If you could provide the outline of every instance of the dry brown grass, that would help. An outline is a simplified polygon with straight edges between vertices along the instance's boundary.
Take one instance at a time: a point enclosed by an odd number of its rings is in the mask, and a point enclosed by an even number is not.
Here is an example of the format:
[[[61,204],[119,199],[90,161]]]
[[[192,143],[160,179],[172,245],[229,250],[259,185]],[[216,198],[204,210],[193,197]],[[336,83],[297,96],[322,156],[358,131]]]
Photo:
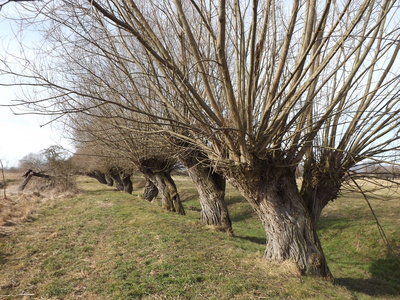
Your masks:
[[[0,200],[0,234],[10,233],[13,230],[10,228],[3,228],[17,225],[29,219],[36,211],[38,207],[42,202],[44,198],[40,193],[35,192],[31,193],[27,193],[21,194],[16,197],[13,194],[13,198],[7,197],[5,200],[4,198]]]
[[[67,177],[63,176],[61,177],[55,177],[47,178],[33,177],[29,182],[27,188],[23,190],[26,191],[44,193],[48,196],[52,195],[52,196],[56,197],[61,194],[68,193],[72,192],[72,193],[76,194],[77,190],[75,179],[72,177]]]
[[[16,172],[6,172],[5,175],[6,182],[5,193],[4,192],[4,186],[0,191],[0,235],[7,235],[13,232],[15,226],[20,224],[32,218],[40,207],[44,204],[59,198],[66,198],[74,196],[78,191],[75,185],[68,184],[64,181],[51,181],[41,178],[32,178],[25,190],[22,192],[18,190],[18,187],[23,180],[22,173]]]

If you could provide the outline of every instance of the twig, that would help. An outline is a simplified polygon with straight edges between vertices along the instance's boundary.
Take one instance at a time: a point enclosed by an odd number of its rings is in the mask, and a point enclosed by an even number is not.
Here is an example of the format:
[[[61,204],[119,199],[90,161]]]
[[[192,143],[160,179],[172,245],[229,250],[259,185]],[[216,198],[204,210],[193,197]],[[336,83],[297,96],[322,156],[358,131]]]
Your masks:
[[[36,1],[34,0],[9,0],[1,4],[0,5],[0,12],[3,7],[4,6],[9,3],[12,2],[27,2]]]

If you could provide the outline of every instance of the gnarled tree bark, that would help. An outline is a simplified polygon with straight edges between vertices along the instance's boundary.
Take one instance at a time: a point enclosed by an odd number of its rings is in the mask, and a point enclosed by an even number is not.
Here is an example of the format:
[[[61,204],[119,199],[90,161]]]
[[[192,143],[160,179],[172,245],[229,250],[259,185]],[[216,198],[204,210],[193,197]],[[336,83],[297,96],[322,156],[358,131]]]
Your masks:
[[[201,220],[203,224],[214,226],[218,229],[225,232],[229,235],[233,235],[233,231],[228,209],[225,200],[225,194],[226,182],[224,178],[209,166],[203,164],[205,157],[200,151],[190,151],[181,157],[181,161],[185,166],[192,181],[195,185],[199,193],[199,198],[201,206]]]
[[[146,178],[146,182],[142,198],[150,202],[154,200],[157,196],[159,192],[157,187],[156,186],[150,179]]]
[[[171,176],[171,172],[173,168],[174,163],[166,159],[155,157],[143,159],[138,163],[138,167],[140,171],[144,174],[147,179],[151,180],[158,190],[161,195],[162,205],[166,210],[173,212],[177,212],[178,214],[185,215],[185,211],[180,199],[178,191],[174,181]]]
[[[114,167],[115,168],[111,168],[108,172],[109,175],[112,179],[114,183],[117,190],[119,191],[123,191],[124,189],[124,185],[120,176],[120,171],[118,168]]]
[[[316,228],[318,227],[318,221],[324,207],[331,201],[335,200],[338,196],[344,176],[344,170],[339,163],[336,168],[331,166],[335,163],[333,161],[329,169],[324,168],[325,163],[318,163],[312,160],[307,163],[304,168],[303,179],[300,194]]]
[[[272,261],[284,261],[289,260],[296,263],[301,274],[319,276],[327,278],[332,278],[315,228],[313,219],[303,201],[297,187],[295,175],[295,169],[291,167],[277,167],[283,165],[276,162],[271,164],[265,161],[259,161],[256,165],[249,167],[238,166],[234,172],[232,168],[227,174],[229,181],[242,192],[253,208],[262,222],[266,232],[266,245],[265,258]]]
[[[129,194],[132,194],[133,190],[133,185],[131,179],[132,174],[128,172],[122,171],[121,170],[120,175],[121,181],[123,185],[123,191]]]
[[[106,184],[111,187],[114,185],[114,182],[111,176],[107,173],[105,175]]]
[[[106,174],[98,170],[96,170],[86,173],[86,175],[97,180],[99,183],[103,184],[107,184],[106,178]]]
[[[115,185],[116,189],[119,191],[123,191],[131,195],[133,191],[133,187],[131,179],[131,173],[121,169],[117,167],[114,167],[109,170],[108,175],[111,179],[107,181],[107,177],[105,177],[105,180],[106,184],[111,182],[112,181]]]
[[[185,211],[181,202],[180,197],[175,184],[169,172],[158,172],[153,175],[155,179],[154,183],[157,187],[160,192],[161,190],[162,200],[162,205],[166,210],[179,213],[177,214],[185,215]]]

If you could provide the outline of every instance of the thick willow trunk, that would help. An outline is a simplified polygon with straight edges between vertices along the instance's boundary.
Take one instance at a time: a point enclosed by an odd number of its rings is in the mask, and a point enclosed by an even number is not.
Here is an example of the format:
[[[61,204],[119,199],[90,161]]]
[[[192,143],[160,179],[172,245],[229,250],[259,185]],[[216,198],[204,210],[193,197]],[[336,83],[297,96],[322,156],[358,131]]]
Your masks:
[[[307,208],[312,220],[315,227],[317,228],[319,219],[321,215],[323,209],[329,202],[335,200],[337,197],[341,185],[335,182],[330,182],[330,178],[326,178],[326,182],[322,177],[318,182],[313,183],[309,182],[303,183],[301,191],[301,196]]]
[[[156,186],[161,196],[162,205],[166,210],[180,214],[185,215],[185,211],[181,202],[180,197],[175,184],[170,174],[176,162],[177,161],[173,160],[167,159],[163,157],[150,157],[140,161],[138,165],[139,169],[144,175],[148,179]]]
[[[284,261],[289,260],[295,262],[302,274],[322,277],[331,278],[331,274],[328,268],[313,221],[301,197],[296,184],[294,172],[291,168],[272,168],[260,163],[256,169],[246,169],[239,167],[235,173],[231,172],[229,178],[232,184],[237,187],[250,203],[262,222],[264,226],[266,234],[266,248],[265,255],[266,259],[274,261]]]
[[[120,173],[118,169],[116,168],[111,168],[108,173],[109,175],[112,179],[117,190],[119,191],[123,191],[124,189],[124,184],[120,176]]]
[[[103,184],[107,184],[106,177],[106,176],[103,172],[96,170],[86,173],[86,175],[97,180],[98,182]]]
[[[180,197],[175,184],[169,172],[158,172],[153,175],[155,179],[153,182],[157,187],[161,194],[162,202],[162,206],[167,210],[173,212],[177,212],[178,214],[185,215],[185,211],[181,202]]]
[[[120,175],[121,181],[123,185],[123,191],[129,194],[132,194],[133,190],[133,185],[131,179],[132,174],[131,173],[121,172],[120,171]]]
[[[227,206],[225,202],[225,195],[226,181],[222,176],[214,172],[209,168],[207,168],[199,164],[188,167],[188,172],[199,193],[199,198],[201,206],[201,220],[203,224],[214,226],[218,229],[225,232],[229,235],[233,235],[232,225]]]
[[[313,223],[316,228],[323,208],[331,201],[335,200],[338,196],[341,185],[344,172],[339,165],[336,171],[333,169],[323,172],[323,166],[317,165],[313,165],[311,166],[306,166],[304,170],[303,179],[300,193],[302,198],[313,221]]]
[[[159,192],[158,189],[150,179],[146,178],[146,182],[142,198],[150,202],[154,200],[157,196]]]
[[[151,180],[156,187],[161,196],[162,206],[167,210],[173,212],[177,212],[178,214],[185,215],[185,211],[181,202],[180,197],[175,184],[170,174],[170,171],[160,171],[154,172],[148,167],[144,167],[142,165],[140,169],[147,179]]]
[[[112,178],[109,174],[105,174],[105,176],[106,184],[111,187],[114,185],[114,182]]]
[[[226,181],[223,177],[210,167],[210,163],[206,154],[197,149],[193,149],[191,145],[188,147],[183,147],[180,160],[185,166],[192,181],[195,185],[199,194],[199,199],[201,206],[201,220],[203,224],[213,226],[220,230],[224,231],[229,235],[233,235],[232,224],[230,218],[228,209],[225,200]]]
[[[258,214],[264,225],[267,238],[265,257],[270,260],[278,261],[291,260],[297,264],[302,274],[324,277],[331,277],[312,218],[303,205],[299,196],[295,193],[291,193],[287,187],[285,192],[281,191],[268,191],[263,200],[260,201]]]

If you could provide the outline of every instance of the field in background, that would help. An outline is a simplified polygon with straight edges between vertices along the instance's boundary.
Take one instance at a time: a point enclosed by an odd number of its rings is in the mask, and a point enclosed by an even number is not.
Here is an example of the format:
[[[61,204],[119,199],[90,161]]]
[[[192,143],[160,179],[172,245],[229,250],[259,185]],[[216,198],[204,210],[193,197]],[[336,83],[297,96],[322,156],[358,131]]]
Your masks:
[[[265,240],[264,230],[247,203],[235,190],[229,187],[226,195],[233,223],[235,238],[199,225],[199,204],[196,190],[186,177],[175,177],[187,215],[181,216],[163,211],[159,205],[140,199],[143,183],[140,178],[136,178],[134,195],[117,192],[88,178],[79,178],[79,186],[82,192],[78,196],[57,198],[39,194],[40,200],[34,200],[32,192],[27,191],[27,205],[34,208],[27,217],[5,226],[14,230],[0,236],[0,299],[36,298],[53,299],[311,299],[398,299],[400,295],[400,266],[385,245],[362,195],[353,193],[347,194],[332,203],[324,210],[319,233],[332,272],[336,279],[336,284],[313,278],[300,278],[291,264],[277,265],[262,260]],[[400,201],[396,199],[390,201],[370,200],[394,250],[399,256],[400,238]],[[14,203],[22,203],[21,199],[13,198]]]

